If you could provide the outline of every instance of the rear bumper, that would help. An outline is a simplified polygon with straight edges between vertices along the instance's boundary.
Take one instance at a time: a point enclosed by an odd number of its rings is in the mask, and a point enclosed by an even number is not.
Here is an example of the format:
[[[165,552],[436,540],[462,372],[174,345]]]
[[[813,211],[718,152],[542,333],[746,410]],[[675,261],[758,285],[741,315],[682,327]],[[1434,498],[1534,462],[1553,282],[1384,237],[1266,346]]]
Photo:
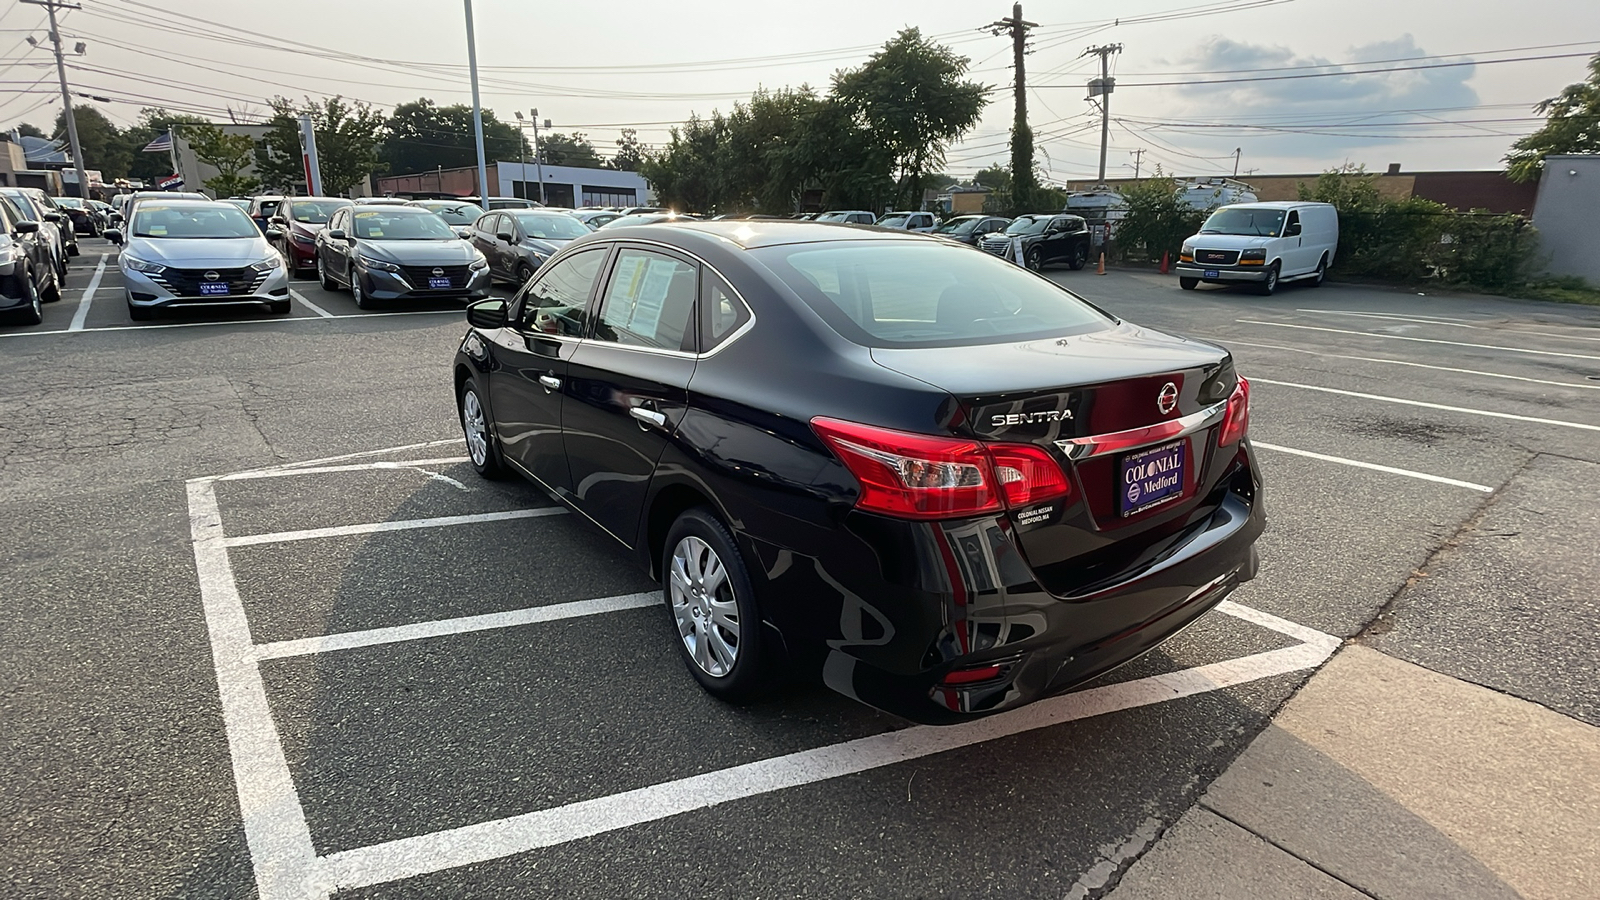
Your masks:
[[[779,632],[794,664],[816,670],[831,688],[874,707],[919,722],[945,725],[1014,708],[1071,688],[1146,653],[1196,620],[1257,572],[1255,541],[1266,525],[1260,487],[1252,467],[1239,471],[1220,503],[1189,526],[1155,562],[1116,583],[1076,597],[1050,594],[1034,578],[1006,520],[997,518],[919,524],[852,512],[826,548],[778,548],[741,534],[755,564],[752,568],[765,617]],[[950,686],[943,680],[953,672],[997,666],[1001,670],[979,681]]]
[[[1238,282],[1263,282],[1267,280],[1267,266],[1237,267],[1218,266],[1208,268],[1188,263],[1180,263],[1174,268],[1180,278],[1192,278],[1211,283]],[[1207,276],[1206,272],[1216,272],[1214,276]]]

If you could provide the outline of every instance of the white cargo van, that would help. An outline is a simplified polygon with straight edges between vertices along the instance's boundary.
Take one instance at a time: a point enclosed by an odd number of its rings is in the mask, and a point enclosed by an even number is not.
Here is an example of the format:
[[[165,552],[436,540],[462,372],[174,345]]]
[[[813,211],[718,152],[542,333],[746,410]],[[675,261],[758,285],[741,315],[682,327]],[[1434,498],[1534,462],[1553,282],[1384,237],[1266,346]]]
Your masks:
[[[1194,290],[1200,282],[1216,283],[1255,282],[1260,293],[1270,295],[1281,282],[1303,280],[1313,286],[1320,285],[1335,258],[1338,239],[1338,214],[1331,204],[1311,202],[1257,202],[1223,206],[1208,216],[1199,233],[1184,240],[1176,269],[1181,289]]]

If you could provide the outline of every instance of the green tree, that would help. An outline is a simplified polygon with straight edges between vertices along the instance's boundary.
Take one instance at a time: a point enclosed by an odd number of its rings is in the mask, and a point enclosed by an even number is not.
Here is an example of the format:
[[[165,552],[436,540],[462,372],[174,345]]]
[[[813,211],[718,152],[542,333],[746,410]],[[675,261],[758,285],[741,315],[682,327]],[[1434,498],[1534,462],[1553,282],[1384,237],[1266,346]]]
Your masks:
[[[944,46],[925,39],[916,27],[904,29],[861,67],[836,73],[833,82],[833,96],[888,150],[897,182],[896,204],[920,204],[924,177],[944,164],[946,146],[975,126],[986,103],[987,86],[964,79],[971,61]]]
[[[979,170],[973,177],[973,183],[979,186],[987,188],[992,191],[1001,191],[1010,192],[1012,184],[1011,172],[1009,167],[996,164]]]
[[[1589,76],[1585,81],[1569,85],[1558,96],[1542,101],[1533,110],[1547,118],[1546,124],[1539,130],[1514,142],[1511,150],[1504,158],[1508,165],[1508,177],[1515,181],[1524,182],[1538,179],[1543,168],[1544,158],[1550,154],[1585,153],[1600,153],[1600,54],[1596,54],[1588,63]]]
[[[43,130],[36,126],[29,123],[20,123],[15,129],[22,137],[31,137],[44,138],[49,136]]]
[[[319,101],[307,100],[299,104],[280,96],[270,101],[273,112],[265,142],[268,149],[258,152],[257,172],[268,189],[287,190],[304,184],[298,117],[305,114],[311,117],[317,146],[319,165],[324,191],[330,195],[343,194],[370,175],[385,171],[377,149],[385,134],[385,117],[365,103],[336,96]]]
[[[606,167],[621,171],[637,171],[643,162],[645,155],[643,147],[638,138],[637,130],[632,128],[625,128],[616,142],[618,149],[613,158],[606,163]]]
[[[218,126],[208,125],[186,128],[184,135],[199,160],[218,169],[218,175],[204,181],[204,186],[214,192],[218,198],[254,194],[261,186],[260,178],[242,174],[255,160],[255,143],[248,135],[224,133]]]
[[[1125,217],[1116,226],[1113,237],[1124,257],[1157,260],[1165,253],[1176,259],[1184,239],[1196,233],[1205,217],[1205,212],[1193,209],[1179,198],[1178,186],[1174,179],[1165,176],[1158,165],[1155,176],[1132,183],[1120,190],[1128,208]]]
[[[386,123],[387,134],[380,155],[392,173],[404,174],[476,165],[476,139],[471,106],[463,104],[439,106],[427,98],[398,105]],[[516,161],[530,155],[530,149],[515,125],[500,121],[492,110],[484,109],[482,113],[486,159],[491,162],[499,160]]]
[[[542,134],[539,139],[538,153],[544,164],[590,168],[602,168],[602,163],[595,148],[583,132],[574,132],[569,135],[561,133]]]
[[[132,154],[122,133],[106,116],[93,106],[74,106],[76,124],[85,168],[100,170],[104,178],[109,179],[125,176],[132,161]],[[62,134],[67,133],[64,111],[56,118],[56,132]]]

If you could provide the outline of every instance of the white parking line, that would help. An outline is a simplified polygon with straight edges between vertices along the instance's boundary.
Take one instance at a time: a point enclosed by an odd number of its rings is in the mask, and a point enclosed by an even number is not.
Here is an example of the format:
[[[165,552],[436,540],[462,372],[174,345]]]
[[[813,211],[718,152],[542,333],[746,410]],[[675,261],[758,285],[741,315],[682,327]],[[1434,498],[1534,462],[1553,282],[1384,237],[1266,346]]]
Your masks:
[[[1533,331],[1512,327],[1506,324],[1491,325],[1479,324],[1468,324],[1464,320],[1416,315],[1399,316],[1339,310],[1297,309],[1296,312],[1352,316],[1368,318],[1392,320],[1481,330],[1486,328],[1508,334],[1550,337],[1558,339],[1592,342],[1600,342],[1600,336],[1591,336]]]
[[[1252,439],[1252,446],[1279,452],[1355,467],[1470,489],[1492,494],[1494,488],[1483,485],[1415,471],[1381,465],[1277,445]]]
[[[408,520],[403,520],[249,535],[224,539],[224,545],[229,548],[355,535],[444,527],[485,522],[563,515],[569,511],[565,508],[552,506],[499,512]]]
[[[469,457],[459,456],[429,459],[373,462],[335,466],[319,466],[299,468],[286,468],[250,471],[223,476],[214,480],[221,481],[238,481],[303,475],[375,470],[415,469],[423,466],[457,464],[469,461]]]
[[[1241,323],[1362,336],[1377,339],[1398,340],[1484,349],[1498,350],[1525,354],[1594,360],[1600,360],[1600,356],[1531,349],[1523,348],[1462,342],[1340,329],[1247,319],[1236,319]]]
[[[1385,402],[1466,414],[1551,425],[1591,431],[1600,431],[1600,426],[1574,422],[1513,414],[1480,409],[1466,408],[1318,386],[1272,380],[1252,375],[1249,380],[1254,384],[1264,384],[1289,387]]]
[[[273,324],[353,320],[369,318],[404,316],[462,315],[461,310],[413,310],[409,311],[378,313],[360,313],[344,315],[334,315],[327,319],[316,316],[285,316],[263,319],[245,319],[97,327],[84,329],[76,333],[87,334],[141,330],[210,327],[234,325]],[[59,335],[73,333],[68,330],[49,330],[45,331],[25,331],[0,334],[0,338]]]
[[[256,645],[254,649],[258,659],[265,660],[305,655],[540,623],[660,605],[664,602],[658,592],[646,592],[596,599],[552,604],[509,611],[425,622]]]
[[[1237,345],[1273,349],[1324,357],[1421,368],[1454,373],[1513,380],[1568,388],[1600,390],[1600,384],[1581,384],[1452,367],[1431,365],[1405,361],[1331,353],[1301,348],[1241,341],[1219,337],[1206,338],[1225,346]]]
[[[325,880],[342,889],[379,884],[573,841],[742,799],[876,769],[1056,725],[1200,694],[1318,666],[1330,656],[1338,643],[1329,639],[1063,695],[1006,713],[958,725],[913,727],[754,762],[615,794],[506,818],[329,854],[321,860]]]
[[[291,298],[297,301],[318,315],[325,318],[334,318],[333,314],[308,300],[297,291],[290,289],[289,294]]]
[[[67,330],[69,332],[75,332],[82,331],[94,296],[100,285],[106,269],[106,255],[102,254],[94,272],[79,301],[78,306]]]

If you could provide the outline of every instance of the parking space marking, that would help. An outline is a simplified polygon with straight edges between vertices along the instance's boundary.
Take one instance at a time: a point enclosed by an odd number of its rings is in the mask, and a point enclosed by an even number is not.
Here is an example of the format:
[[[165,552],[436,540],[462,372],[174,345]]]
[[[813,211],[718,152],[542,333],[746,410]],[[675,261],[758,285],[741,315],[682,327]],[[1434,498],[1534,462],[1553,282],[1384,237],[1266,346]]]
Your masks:
[[[1409,470],[1287,447],[1251,439],[1252,446],[1279,452],[1355,467],[1470,489],[1492,494],[1494,488],[1480,484]]]
[[[229,548],[345,536],[453,526],[486,522],[564,515],[569,511],[564,507],[550,506],[489,513],[370,523],[301,530],[257,534],[223,539],[224,546]]]
[[[290,289],[289,292],[290,297],[321,317],[328,318],[334,318],[333,314],[308,300],[296,290]]]
[[[655,591],[552,604],[509,611],[402,625],[255,645],[255,653],[258,660],[276,659],[503,628],[555,621],[647,607],[664,604],[661,595]]]
[[[1527,354],[1591,360],[1600,360],[1600,356],[1494,345],[1488,345],[1473,343],[1368,332],[1247,319],[1235,319],[1241,323],[1361,336],[1370,338],[1418,342],[1503,351]]]
[[[1209,692],[1320,666],[1338,646],[1338,640],[1324,634],[1318,641],[1062,695],[1008,712],[957,725],[912,727],[758,761],[548,809],[334,853],[322,858],[326,879],[340,890],[374,885],[565,843],[742,799],[864,772],[1043,728]]]
[[[1289,387],[1405,405],[1474,415],[1544,424],[1600,432],[1600,426],[1574,422],[1513,414],[1480,409],[1465,408],[1406,399],[1311,385],[1271,380],[1252,375],[1249,380],[1254,384],[1264,384]]]
[[[67,330],[69,332],[75,332],[82,331],[94,296],[100,285],[106,269],[107,256],[102,254],[94,272],[79,301],[78,306]]]
[[[1205,338],[1224,345],[1235,345],[1274,349],[1331,358],[1414,367],[1455,373],[1513,380],[1570,388],[1600,390],[1600,384],[1581,384],[1459,368],[1433,365],[1405,361],[1340,354],[1279,345],[1264,344],[1219,337]]]
[[[286,468],[262,470],[232,474],[214,479],[220,481],[238,481],[303,475],[375,470],[409,469],[416,470],[428,465],[443,465],[464,463],[469,461],[469,457],[462,456],[428,459],[393,461],[387,461],[331,466],[317,466],[301,468]]]
[[[141,330],[211,327],[235,325],[272,324],[337,321],[372,318],[403,316],[462,315],[461,310],[412,310],[380,313],[362,313],[334,315],[327,319],[316,316],[281,316],[263,319],[240,319],[117,326],[98,326],[75,332],[67,330],[23,331],[0,334],[0,338],[59,335],[72,333],[87,334]]]
[[[1339,310],[1298,309],[1295,312],[1353,316],[1368,318],[1392,320],[1481,330],[1487,327],[1503,333],[1548,337],[1566,340],[1593,342],[1600,342],[1600,337],[1533,331],[1498,324],[1491,326],[1479,324],[1469,324],[1464,320],[1416,315],[1400,316]]]

